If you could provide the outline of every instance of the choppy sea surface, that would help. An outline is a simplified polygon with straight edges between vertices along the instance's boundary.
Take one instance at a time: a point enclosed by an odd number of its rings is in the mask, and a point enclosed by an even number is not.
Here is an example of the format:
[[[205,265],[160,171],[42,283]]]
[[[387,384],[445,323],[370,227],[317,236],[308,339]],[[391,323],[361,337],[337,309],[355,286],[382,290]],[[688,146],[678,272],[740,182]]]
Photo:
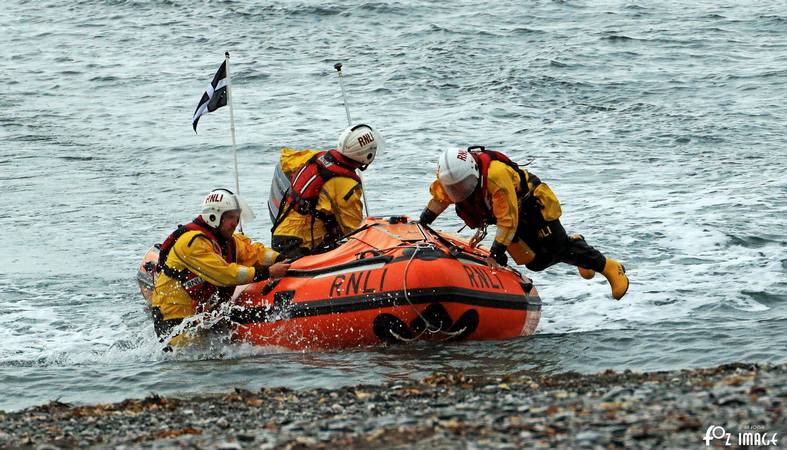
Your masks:
[[[3,84],[0,94],[0,228],[5,239],[0,258],[0,409],[15,410],[58,398],[63,402],[95,403],[159,393],[213,392],[266,386],[327,387],[418,377],[453,367],[475,374],[693,368],[735,361],[784,363],[787,356],[787,1],[542,1],[528,2],[336,1],[5,1],[0,16],[0,55]],[[280,146],[330,148],[347,122],[334,63],[342,62],[352,118],[378,126],[388,146],[364,175],[371,215],[417,214],[425,204],[439,153],[448,147],[482,144],[509,153],[550,184],[563,203],[565,227],[627,266],[632,285],[623,302],[612,301],[602,276],[587,282],[565,264],[532,275],[544,301],[542,321],[535,336],[499,342],[429,344],[324,352],[296,352],[238,346],[215,352],[161,353],[134,278],[144,251],[195,215],[203,196],[215,186],[234,187],[228,107],[202,118],[197,136],[190,127],[191,114],[226,51],[230,51],[241,192],[256,210],[258,219],[244,230],[257,240],[270,240],[265,203]],[[456,232],[460,221],[446,212],[436,227]]]

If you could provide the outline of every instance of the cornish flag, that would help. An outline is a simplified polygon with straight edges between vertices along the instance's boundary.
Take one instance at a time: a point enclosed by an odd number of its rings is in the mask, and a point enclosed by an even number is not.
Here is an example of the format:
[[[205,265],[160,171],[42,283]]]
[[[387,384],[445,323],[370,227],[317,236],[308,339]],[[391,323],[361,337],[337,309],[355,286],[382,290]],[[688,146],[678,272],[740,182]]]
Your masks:
[[[227,77],[226,66],[227,62],[226,58],[219,68],[212,81],[203,95],[197,107],[192,120],[193,128],[196,134],[197,124],[202,114],[208,112],[212,112],[221,107],[227,105]]]

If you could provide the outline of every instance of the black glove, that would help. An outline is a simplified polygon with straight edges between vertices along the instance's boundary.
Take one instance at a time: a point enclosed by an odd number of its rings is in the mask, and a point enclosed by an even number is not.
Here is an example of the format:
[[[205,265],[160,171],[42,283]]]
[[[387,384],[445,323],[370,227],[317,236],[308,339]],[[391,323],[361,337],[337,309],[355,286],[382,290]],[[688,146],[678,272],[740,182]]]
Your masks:
[[[265,280],[270,277],[270,272],[268,266],[257,265],[259,266],[254,266],[255,270],[255,274],[252,281],[257,282]]]
[[[508,257],[506,253],[506,249],[507,247],[503,245],[496,241],[495,241],[491,248],[490,255],[499,265],[503,266],[507,266]]]
[[[432,211],[427,207],[421,213],[419,218],[419,222],[422,224],[427,225],[431,224],[437,217],[438,215]]]

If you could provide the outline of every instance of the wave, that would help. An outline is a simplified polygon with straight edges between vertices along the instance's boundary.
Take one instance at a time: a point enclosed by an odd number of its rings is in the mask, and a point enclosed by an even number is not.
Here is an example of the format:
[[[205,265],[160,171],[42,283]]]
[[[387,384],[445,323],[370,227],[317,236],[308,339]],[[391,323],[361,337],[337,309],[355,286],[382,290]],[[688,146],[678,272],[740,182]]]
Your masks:
[[[625,35],[619,34],[611,34],[613,35],[604,36],[600,39],[602,40],[606,40],[615,42],[618,41],[634,41],[643,40],[641,39],[633,38]]]

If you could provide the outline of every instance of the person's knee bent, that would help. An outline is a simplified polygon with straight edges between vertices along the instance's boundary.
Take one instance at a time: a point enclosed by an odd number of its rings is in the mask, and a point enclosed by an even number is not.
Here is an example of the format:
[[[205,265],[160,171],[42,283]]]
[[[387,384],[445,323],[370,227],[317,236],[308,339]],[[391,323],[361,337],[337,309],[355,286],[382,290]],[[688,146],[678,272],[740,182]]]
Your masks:
[[[537,254],[535,259],[531,262],[525,265],[528,270],[538,272],[542,271],[554,264],[553,259],[549,256],[542,253],[541,254]]]
[[[155,332],[159,338],[163,338],[169,335],[173,329],[182,323],[183,318],[179,318],[169,319],[165,317],[160,308],[154,306],[151,310],[154,327]]]

